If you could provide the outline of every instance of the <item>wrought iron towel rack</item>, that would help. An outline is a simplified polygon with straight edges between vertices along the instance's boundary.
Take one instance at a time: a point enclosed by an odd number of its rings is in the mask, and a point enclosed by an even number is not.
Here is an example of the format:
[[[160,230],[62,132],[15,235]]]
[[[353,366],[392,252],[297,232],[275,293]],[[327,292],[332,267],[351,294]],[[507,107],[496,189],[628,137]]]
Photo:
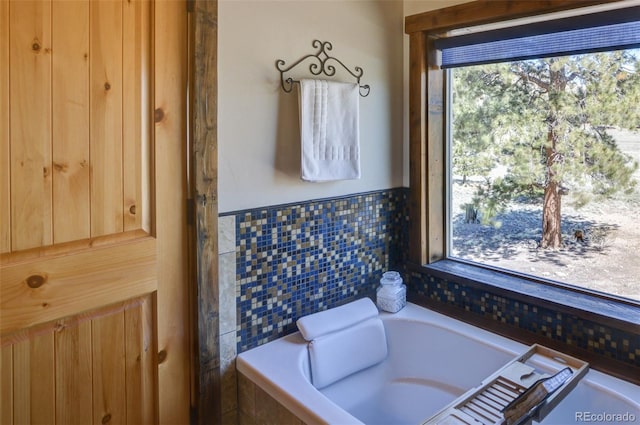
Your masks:
[[[333,61],[340,65],[350,74],[355,78],[359,86],[360,94],[363,97],[368,96],[370,91],[370,85],[360,85],[360,79],[363,74],[363,69],[357,65],[352,72],[343,62],[336,58],[329,55],[327,52],[332,50],[333,47],[331,43],[327,41],[314,40],[311,45],[319,50],[314,54],[309,54],[304,56],[288,67],[285,66],[285,61],[281,59],[276,60],[276,67],[280,72],[282,90],[288,93],[292,91],[294,83],[301,82],[290,77],[285,78],[285,74],[307,59],[313,58],[309,66],[309,70],[314,77],[323,74],[330,77],[336,74],[336,68],[331,61]]]

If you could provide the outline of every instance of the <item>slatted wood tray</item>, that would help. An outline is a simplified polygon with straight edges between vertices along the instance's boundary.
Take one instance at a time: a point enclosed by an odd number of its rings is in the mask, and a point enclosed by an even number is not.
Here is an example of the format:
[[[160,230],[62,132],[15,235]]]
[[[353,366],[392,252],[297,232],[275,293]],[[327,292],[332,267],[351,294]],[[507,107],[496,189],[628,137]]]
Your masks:
[[[588,363],[538,344],[534,344],[525,353],[511,361],[483,381],[480,386],[465,393],[423,423],[423,425],[475,425],[504,424],[505,420],[502,410],[510,403],[541,379],[548,377],[567,367],[571,369],[572,375],[561,387],[547,397],[543,403],[523,421],[517,423],[522,424],[530,424],[532,420],[541,421],[575,386],[588,370]],[[551,375],[533,366],[534,364],[543,365],[545,369],[552,370]]]

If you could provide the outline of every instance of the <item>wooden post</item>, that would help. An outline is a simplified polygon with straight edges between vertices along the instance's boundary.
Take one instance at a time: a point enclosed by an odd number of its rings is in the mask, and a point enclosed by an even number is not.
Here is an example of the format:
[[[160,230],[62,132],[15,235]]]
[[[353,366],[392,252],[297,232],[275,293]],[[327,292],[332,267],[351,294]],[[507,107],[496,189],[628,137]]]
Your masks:
[[[191,109],[192,113],[191,150],[191,177],[194,223],[192,230],[195,257],[192,262],[196,270],[196,290],[193,304],[196,333],[194,337],[197,342],[194,363],[194,396],[191,402],[196,404],[197,423],[220,423],[222,415],[220,381],[219,311],[217,224],[218,207],[217,192],[217,10],[217,1],[193,0],[190,4],[190,48],[193,53]]]
[[[411,33],[410,39],[409,94],[410,111],[409,120],[409,129],[410,193],[409,198],[411,219],[409,226],[410,262],[421,265],[426,262],[426,250],[427,210],[426,199],[423,192],[426,186],[427,161],[426,152],[426,121],[427,117],[426,110],[426,74],[427,68],[425,51],[426,47],[426,37],[421,33]]]

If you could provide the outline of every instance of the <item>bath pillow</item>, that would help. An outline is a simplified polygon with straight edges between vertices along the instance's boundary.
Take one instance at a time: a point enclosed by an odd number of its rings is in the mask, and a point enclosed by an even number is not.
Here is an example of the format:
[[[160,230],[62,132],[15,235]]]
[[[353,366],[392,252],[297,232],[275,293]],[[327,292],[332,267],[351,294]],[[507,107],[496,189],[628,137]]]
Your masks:
[[[377,308],[371,299],[367,298],[363,298],[340,306],[299,318],[296,323],[299,330],[305,340],[310,341],[323,335],[343,329],[354,325],[370,318],[377,317],[379,313]]]
[[[321,389],[333,383],[354,373],[374,365],[385,359],[387,355],[387,345],[384,325],[378,317],[369,319],[354,326],[321,336],[309,342],[308,349],[311,368],[312,383],[317,389]]]

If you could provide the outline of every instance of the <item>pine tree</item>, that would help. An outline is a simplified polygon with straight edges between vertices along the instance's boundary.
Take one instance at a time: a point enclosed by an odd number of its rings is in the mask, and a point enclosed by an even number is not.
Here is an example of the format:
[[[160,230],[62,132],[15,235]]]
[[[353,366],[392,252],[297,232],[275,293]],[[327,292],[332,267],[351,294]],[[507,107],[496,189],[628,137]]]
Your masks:
[[[620,191],[632,192],[637,182],[631,177],[639,165],[618,149],[615,141],[606,131],[611,126],[633,129],[640,128],[640,51],[632,50],[540,59],[460,68],[453,70],[453,172],[465,179],[469,176],[480,176],[484,180],[477,190],[474,202],[480,210],[485,221],[490,220],[510,202],[520,196],[540,199],[542,204],[542,248],[558,248],[562,245],[561,216],[562,196],[570,192],[581,206],[595,199],[607,198]]]

